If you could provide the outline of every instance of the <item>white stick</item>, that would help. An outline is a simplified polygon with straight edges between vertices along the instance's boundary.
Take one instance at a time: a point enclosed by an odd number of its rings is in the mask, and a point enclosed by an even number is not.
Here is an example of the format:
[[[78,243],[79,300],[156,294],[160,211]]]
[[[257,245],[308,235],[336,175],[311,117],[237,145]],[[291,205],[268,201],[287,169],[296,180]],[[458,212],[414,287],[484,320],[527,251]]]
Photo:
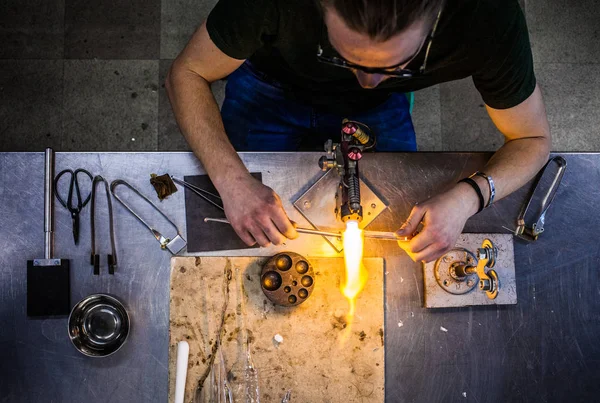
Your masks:
[[[188,364],[189,350],[189,346],[188,342],[184,341],[180,341],[178,344],[177,354],[176,373],[175,398],[175,403],[184,403],[184,398],[186,381]]]

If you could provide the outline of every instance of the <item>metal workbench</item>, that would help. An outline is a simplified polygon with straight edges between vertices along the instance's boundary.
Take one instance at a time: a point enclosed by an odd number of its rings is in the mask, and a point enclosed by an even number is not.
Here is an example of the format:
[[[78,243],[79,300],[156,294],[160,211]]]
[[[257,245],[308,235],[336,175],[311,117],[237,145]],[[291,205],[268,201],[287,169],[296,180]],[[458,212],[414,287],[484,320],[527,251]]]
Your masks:
[[[569,163],[563,183],[547,217],[546,231],[536,243],[528,244],[515,240],[518,305],[511,306],[432,310],[423,309],[422,272],[394,243],[366,241],[366,255],[386,257],[386,402],[561,402],[592,401],[600,395],[600,200],[600,154],[563,154]],[[125,303],[133,320],[128,343],[115,355],[99,359],[86,358],[74,349],[67,336],[67,318],[34,320],[26,318],[26,260],[43,256],[43,153],[2,153],[0,163],[0,402],[163,402],[167,401],[170,253],[159,249],[157,241],[120,205],[115,203],[119,266],[114,276],[107,275],[104,258],[109,249],[104,197],[98,198],[98,247],[103,259],[102,275],[94,277],[88,261],[90,248],[89,207],[82,212],[80,246],[73,246],[70,215],[59,204],[55,205],[55,256],[71,260],[71,298],[73,304],[90,293],[103,292],[113,294]],[[391,231],[398,227],[415,201],[422,200],[482,166],[490,154],[413,153],[365,155],[361,169],[366,179],[391,206],[368,228]],[[83,167],[110,180],[122,177],[149,195],[153,195],[148,174],[167,172],[180,177],[204,172],[192,153],[56,153],[56,169]],[[262,171],[264,181],[281,196],[290,217],[301,224],[307,224],[291,203],[322,175],[316,163],[321,153],[246,153],[241,156],[251,171]],[[512,227],[528,189],[528,185],[467,222],[466,232],[506,232],[502,227]],[[332,256],[333,250],[319,237],[302,236],[283,247],[310,256]],[[182,190],[159,204],[185,232],[184,197]],[[217,254],[271,255],[280,250],[275,247]],[[156,225],[167,232],[168,226],[156,219]],[[149,217],[150,207],[139,204]]]

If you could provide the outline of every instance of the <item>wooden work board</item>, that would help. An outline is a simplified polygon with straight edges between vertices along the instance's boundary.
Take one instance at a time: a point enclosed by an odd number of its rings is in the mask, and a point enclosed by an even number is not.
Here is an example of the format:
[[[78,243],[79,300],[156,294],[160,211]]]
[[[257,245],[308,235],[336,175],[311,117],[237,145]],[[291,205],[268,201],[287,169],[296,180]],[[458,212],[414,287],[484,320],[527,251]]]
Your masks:
[[[357,299],[355,316],[352,322],[345,320],[350,306],[339,289],[344,277],[344,263],[342,258],[309,258],[315,272],[315,285],[312,293],[304,303],[292,308],[276,306],[266,298],[260,287],[260,272],[267,258],[255,257],[174,257],[171,261],[169,369],[169,402],[174,400],[175,370],[178,341],[187,340],[190,347],[185,402],[208,402],[211,382],[210,368],[224,368],[236,402],[248,401],[239,397],[239,389],[244,387],[243,379],[247,365],[247,350],[257,371],[260,401],[280,403],[288,391],[292,402],[384,402],[384,261],[380,258],[367,258],[363,261],[369,276],[365,287]],[[221,324],[223,365],[218,367],[221,355],[216,342]],[[243,340],[248,340],[247,348]]]

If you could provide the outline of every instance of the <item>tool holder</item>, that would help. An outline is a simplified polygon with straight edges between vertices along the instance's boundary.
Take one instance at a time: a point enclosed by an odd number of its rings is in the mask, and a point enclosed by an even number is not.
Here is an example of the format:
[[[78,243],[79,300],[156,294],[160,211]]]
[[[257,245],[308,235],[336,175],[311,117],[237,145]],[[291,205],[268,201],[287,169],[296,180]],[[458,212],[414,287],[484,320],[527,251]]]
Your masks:
[[[149,229],[152,234],[160,244],[162,249],[165,249],[174,255],[180,252],[187,244],[176,224],[165,214],[147,197],[134,187],[125,181],[120,179],[113,181],[110,186],[110,191],[114,198],[120,203],[143,224]],[[157,230],[152,227],[145,221],[127,204],[116,194],[115,190],[119,185],[123,185],[131,190],[138,196],[144,200],[162,215],[175,229],[177,233],[174,238],[166,238]]]
[[[45,150],[44,169],[44,258],[28,260],[26,277],[27,281],[27,291],[26,308],[28,317],[37,317],[59,315],[67,315],[70,310],[70,266],[68,260],[54,257],[53,228],[53,200],[54,152],[50,147]]]

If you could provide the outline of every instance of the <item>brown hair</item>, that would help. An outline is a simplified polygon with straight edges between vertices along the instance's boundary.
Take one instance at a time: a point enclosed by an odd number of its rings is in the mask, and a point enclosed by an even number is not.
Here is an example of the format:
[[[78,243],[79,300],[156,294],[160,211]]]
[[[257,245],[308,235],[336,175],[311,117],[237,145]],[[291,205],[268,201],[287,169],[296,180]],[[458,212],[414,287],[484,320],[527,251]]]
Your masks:
[[[399,33],[420,19],[426,18],[432,25],[437,14],[444,4],[444,0],[320,0],[322,11],[331,6],[352,30],[366,34],[373,40],[384,41]]]

